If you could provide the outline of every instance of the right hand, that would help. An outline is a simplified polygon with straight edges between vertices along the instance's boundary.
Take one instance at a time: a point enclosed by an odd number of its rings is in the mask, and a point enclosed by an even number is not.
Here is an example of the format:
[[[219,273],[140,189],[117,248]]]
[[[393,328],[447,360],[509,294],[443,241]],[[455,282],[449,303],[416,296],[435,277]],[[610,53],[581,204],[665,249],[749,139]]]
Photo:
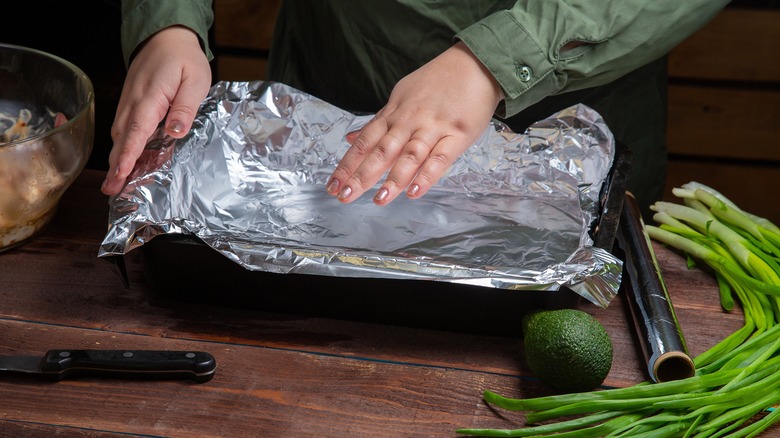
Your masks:
[[[141,45],[128,70],[111,131],[113,146],[109,156],[109,170],[100,191],[107,195],[115,195],[120,192],[147,142],[164,118],[166,134],[179,139],[189,132],[200,105],[207,95],[211,85],[211,70],[209,62],[202,49],[197,35],[189,29],[181,26],[174,26],[159,31]]]

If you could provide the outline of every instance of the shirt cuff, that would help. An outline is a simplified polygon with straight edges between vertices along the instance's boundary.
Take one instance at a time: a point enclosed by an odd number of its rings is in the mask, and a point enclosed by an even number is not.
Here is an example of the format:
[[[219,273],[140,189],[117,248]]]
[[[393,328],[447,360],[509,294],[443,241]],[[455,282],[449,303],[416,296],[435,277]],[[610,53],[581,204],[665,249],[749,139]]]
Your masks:
[[[456,40],[461,40],[494,76],[502,90],[505,98],[495,113],[503,118],[512,116],[546,97],[559,91],[562,86],[554,74],[557,59],[551,59],[542,47],[508,11],[499,11],[464,29],[455,36]]]
[[[179,1],[144,1],[138,2],[132,10],[123,11],[121,27],[121,41],[123,54],[126,67],[128,66],[138,46],[154,34],[167,27],[178,25],[188,27],[198,35],[201,45],[209,61],[213,60],[213,54],[209,46],[208,31],[213,21],[213,10],[199,2],[194,2],[186,8],[181,7]]]

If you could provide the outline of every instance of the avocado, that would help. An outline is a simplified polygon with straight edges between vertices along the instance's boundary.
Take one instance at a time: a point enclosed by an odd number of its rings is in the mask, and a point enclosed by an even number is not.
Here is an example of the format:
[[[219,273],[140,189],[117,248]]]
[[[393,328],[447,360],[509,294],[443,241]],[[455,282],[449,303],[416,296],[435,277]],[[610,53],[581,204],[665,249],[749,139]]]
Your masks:
[[[611,339],[601,323],[587,312],[575,309],[560,309],[556,310],[536,310],[526,314],[522,319],[523,340],[525,348],[525,359],[532,372],[547,386],[557,391],[565,393],[590,391],[602,384],[611,368],[613,357],[613,347]]]

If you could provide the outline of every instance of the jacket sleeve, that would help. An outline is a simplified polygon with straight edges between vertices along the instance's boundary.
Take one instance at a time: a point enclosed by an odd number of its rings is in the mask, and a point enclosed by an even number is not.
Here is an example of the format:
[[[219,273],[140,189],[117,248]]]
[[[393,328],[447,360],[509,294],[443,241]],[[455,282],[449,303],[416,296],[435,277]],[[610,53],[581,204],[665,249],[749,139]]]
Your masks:
[[[126,67],[128,66],[138,46],[155,33],[167,27],[178,25],[186,26],[198,34],[201,44],[208,59],[212,60],[213,56],[208,43],[208,33],[213,21],[212,0],[121,0],[121,7],[122,22],[121,27],[121,42]]]
[[[502,117],[512,116],[547,96],[606,84],[642,66],[663,56],[678,44],[710,21],[728,4],[729,0],[520,0],[515,2],[512,8],[495,12],[458,33],[455,38],[464,42],[494,76],[502,88],[505,98],[496,114]],[[568,48],[569,43],[580,44],[573,48]]]

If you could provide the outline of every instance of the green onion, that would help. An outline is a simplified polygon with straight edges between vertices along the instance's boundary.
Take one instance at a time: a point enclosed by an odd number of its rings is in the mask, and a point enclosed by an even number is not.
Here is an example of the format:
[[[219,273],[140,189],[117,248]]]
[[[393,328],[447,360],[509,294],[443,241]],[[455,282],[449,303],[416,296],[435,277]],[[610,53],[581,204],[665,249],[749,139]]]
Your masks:
[[[657,202],[651,206],[656,224],[645,226],[649,238],[685,254],[691,268],[702,262],[716,276],[722,309],[727,313],[739,305],[745,318],[743,326],[694,359],[696,373],[693,377],[658,383],[647,381],[628,387],[523,399],[508,398],[487,390],[483,392],[483,399],[492,406],[515,411],[525,411],[527,424],[516,429],[457,429],[457,433],[475,436],[536,437],[550,436],[663,437],[755,437],[780,420],[780,411],[771,408],[780,402],[780,228],[767,219],[748,213],[717,191],[700,183],[692,182],[673,189],[672,193],[682,199],[681,203]]]

